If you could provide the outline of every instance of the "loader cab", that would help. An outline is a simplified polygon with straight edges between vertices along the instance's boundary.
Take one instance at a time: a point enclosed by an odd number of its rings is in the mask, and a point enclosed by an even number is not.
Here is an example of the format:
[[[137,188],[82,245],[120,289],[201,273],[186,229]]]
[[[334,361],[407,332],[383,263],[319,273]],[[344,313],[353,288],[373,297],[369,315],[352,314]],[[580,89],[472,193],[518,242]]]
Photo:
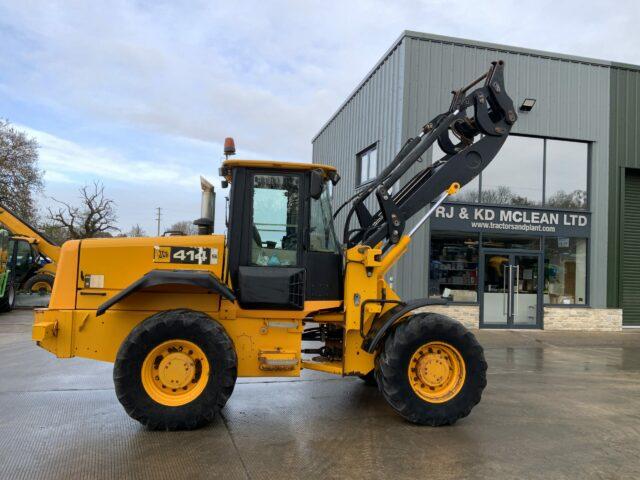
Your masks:
[[[232,285],[240,305],[247,309],[303,309],[305,300],[343,300],[343,255],[334,230],[329,194],[329,184],[339,179],[334,168],[315,165],[234,160],[224,162],[221,173],[231,184],[228,233],[229,273]]]
[[[27,278],[31,276],[33,272],[41,267],[41,258],[34,244],[34,239],[26,237],[14,236],[9,240],[8,257],[8,265],[11,271],[13,281],[17,287],[21,286]]]

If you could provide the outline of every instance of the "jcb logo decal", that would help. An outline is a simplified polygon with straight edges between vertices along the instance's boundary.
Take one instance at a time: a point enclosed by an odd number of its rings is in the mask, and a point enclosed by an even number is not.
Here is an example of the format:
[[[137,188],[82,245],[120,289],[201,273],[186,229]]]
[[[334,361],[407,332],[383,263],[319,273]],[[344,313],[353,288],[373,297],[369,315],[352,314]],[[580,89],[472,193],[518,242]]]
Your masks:
[[[154,262],[159,263],[169,263],[171,254],[171,247],[155,246],[154,249]]]

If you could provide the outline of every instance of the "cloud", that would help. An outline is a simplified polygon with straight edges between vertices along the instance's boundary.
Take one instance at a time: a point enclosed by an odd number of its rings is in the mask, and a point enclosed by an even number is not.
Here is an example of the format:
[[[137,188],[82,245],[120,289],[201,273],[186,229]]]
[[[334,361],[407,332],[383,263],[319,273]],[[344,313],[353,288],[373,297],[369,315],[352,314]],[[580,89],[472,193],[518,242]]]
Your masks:
[[[254,158],[311,161],[311,139],[403,30],[415,30],[537,49],[640,64],[639,1],[619,0],[612,9],[610,2],[541,0],[534,2],[485,0],[481,3],[438,0],[370,0],[308,2],[284,1],[211,2],[203,0],[188,3],[115,0],[99,7],[93,2],[58,0],[6,0],[0,3],[0,115],[31,128],[42,145],[41,155],[49,188],[61,189],[95,176],[137,189],[122,198],[128,213],[136,210],[136,191],[144,191],[151,205],[167,205],[167,195],[157,185],[188,187],[200,173],[214,172],[220,160],[221,140],[234,135],[240,153]]]
[[[22,94],[61,109],[70,108],[84,112],[91,117],[199,140],[218,141],[228,135],[236,135],[239,145],[277,158],[308,161],[310,157],[310,139],[353,84],[357,77],[366,72],[399,31],[388,31],[383,38],[365,40],[370,45],[355,57],[349,45],[355,40],[357,49],[369,35],[381,30],[377,26],[391,9],[382,3],[368,13],[370,18],[362,25],[365,35],[354,29],[346,39],[344,34],[350,23],[350,12],[336,5],[320,11],[294,3],[217,4],[214,9],[206,3],[192,9],[115,1],[112,8],[97,15],[93,5],[80,3],[71,8],[61,3],[30,3],[14,2],[5,7],[2,17],[11,20],[13,42],[4,43],[8,69],[3,77],[6,84],[19,83]]]
[[[116,202],[119,228],[124,232],[139,223],[148,234],[155,234],[157,226],[154,220],[157,206],[162,208],[161,234],[175,222],[199,218],[200,198],[200,175],[206,176],[214,185],[218,194],[216,200],[216,209],[220,216],[224,210],[226,190],[221,190],[219,177],[206,174],[214,171],[211,167],[208,172],[185,162],[171,164],[161,157],[154,162],[133,160],[115,149],[82,146],[75,142],[22,125],[15,126],[38,141],[39,147],[40,165],[45,171],[46,197],[40,199],[41,214],[45,215],[47,207],[57,208],[55,199],[73,203],[78,202],[78,191],[81,186],[94,180],[101,180],[105,185],[105,194]],[[219,216],[216,220],[216,232],[224,232],[224,218]],[[182,149],[185,141],[180,141]]]
[[[45,179],[51,182],[78,183],[83,180],[90,179],[114,180],[120,182],[134,184],[157,184],[170,183],[176,185],[191,186],[198,183],[199,173],[174,166],[164,164],[160,167],[152,162],[138,161],[127,158],[115,150],[106,148],[94,148],[83,146],[71,141],[22,125],[16,126],[38,141],[39,146],[40,164],[46,173]]]
[[[118,0],[110,3],[110,8],[97,9],[92,2],[8,1],[0,9],[3,34],[0,49],[1,82],[19,94],[55,108],[77,110],[94,119],[202,141],[219,141],[230,134],[236,137],[240,146],[276,159],[310,161],[311,138],[403,29],[410,29],[640,63],[640,54],[634,46],[640,41],[637,25],[638,3],[621,0],[613,10],[604,3],[538,1],[534,3],[484,0],[481,10],[464,2],[426,1],[369,1],[308,3],[291,1],[257,2],[194,2],[188,7],[174,2],[137,2]]]
[[[45,182],[57,183],[66,184],[74,184],[76,183],[72,178],[65,174],[55,170],[45,170],[45,174],[44,176]]]

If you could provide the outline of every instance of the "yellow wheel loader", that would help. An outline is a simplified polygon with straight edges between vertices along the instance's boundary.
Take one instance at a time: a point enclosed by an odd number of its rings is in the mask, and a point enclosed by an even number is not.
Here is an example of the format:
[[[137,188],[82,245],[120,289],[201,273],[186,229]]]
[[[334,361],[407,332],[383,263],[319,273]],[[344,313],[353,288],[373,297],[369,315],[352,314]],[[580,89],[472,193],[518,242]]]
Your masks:
[[[9,262],[13,278],[11,288],[35,293],[46,294],[51,293],[60,253],[60,247],[43,233],[6,207],[0,204],[0,224],[4,225],[13,235],[9,247]]]
[[[480,400],[486,381],[486,365],[482,348],[473,335],[455,320],[428,311],[429,305],[445,302],[431,299],[403,300],[391,289],[384,276],[410,246],[411,237],[446,198],[483,171],[502,146],[517,118],[512,102],[504,89],[503,62],[494,62],[486,73],[470,85],[454,92],[450,108],[426,124],[418,136],[409,140],[376,179],[348,200],[342,242],[335,233],[329,195],[329,183],[336,184],[340,177],[332,166],[227,159],[222,165],[223,189],[231,185],[227,236],[212,234],[212,221],[205,215],[198,222],[200,235],[70,241],[63,245],[50,306],[36,311],[32,335],[37,344],[62,358],[77,356],[115,363],[113,375],[117,397],[129,415],[149,428],[169,430],[198,428],[211,420],[232,395],[237,377],[298,376],[303,368],[344,376],[360,376],[375,383],[392,408],[412,423],[436,426],[450,424],[467,415]],[[436,141],[445,154],[405,182],[404,175]],[[367,199],[376,201],[379,209],[372,213],[366,205]],[[408,220],[417,217],[409,229]]]
[[[0,314],[12,310],[15,302],[15,290],[13,289],[11,272],[9,264],[10,238],[10,234],[7,230],[0,228]]]

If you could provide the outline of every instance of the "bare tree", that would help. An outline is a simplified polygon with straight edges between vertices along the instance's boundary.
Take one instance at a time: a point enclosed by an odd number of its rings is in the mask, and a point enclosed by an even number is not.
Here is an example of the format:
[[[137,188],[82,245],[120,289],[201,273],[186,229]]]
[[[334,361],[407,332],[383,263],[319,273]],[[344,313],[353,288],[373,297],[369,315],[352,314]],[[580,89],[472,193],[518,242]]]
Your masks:
[[[43,173],[38,167],[38,145],[35,139],[16,129],[6,120],[0,119],[0,202],[23,218],[33,222],[36,217],[35,195],[41,192],[43,187]]]
[[[169,229],[171,231],[178,231],[183,233],[186,235],[197,235],[197,227],[190,221],[184,220],[186,221],[180,221],[173,224]]]
[[[501,205],[502,204],[508,204],[520,206],[530,206],[535,205],[535,202],[526,197],[517,194],[512,191],[510,187],[503,185],[490,189],[482,189],[482,203]]]
[[[587,192],[584,190],[575,190],[571,192],[565,192],[564,189],[556,192],[547,199],[547,205],[558,208],[577,209],[585,209],[587,206]]]
[[[92,185],[86,185],[79,190],[81,202],[81,206],[74,206],[65,202],[54,199],[60,206],[56,211],[48,207],[48,218],[55,226],[64,228],[68,233],[69,238],[75,239],[84,238],[107,237],[112,236],[110,232],[119,230],[115,225],[116,220],[115,205],[114,201],[105,197],[103,184],[95,180]]]
[[[148,235],[146,233],[139,224],[135,224],[127,234],[126,236],[131,237],[144,237]]]
[[[44,222],[38,224],[39,229],[45,234],[47,238],[51,239],[59,245],[61,245],[65,242],[71,238],[67,229],[58,225],[54,224],[49,220],[45,220]]]

